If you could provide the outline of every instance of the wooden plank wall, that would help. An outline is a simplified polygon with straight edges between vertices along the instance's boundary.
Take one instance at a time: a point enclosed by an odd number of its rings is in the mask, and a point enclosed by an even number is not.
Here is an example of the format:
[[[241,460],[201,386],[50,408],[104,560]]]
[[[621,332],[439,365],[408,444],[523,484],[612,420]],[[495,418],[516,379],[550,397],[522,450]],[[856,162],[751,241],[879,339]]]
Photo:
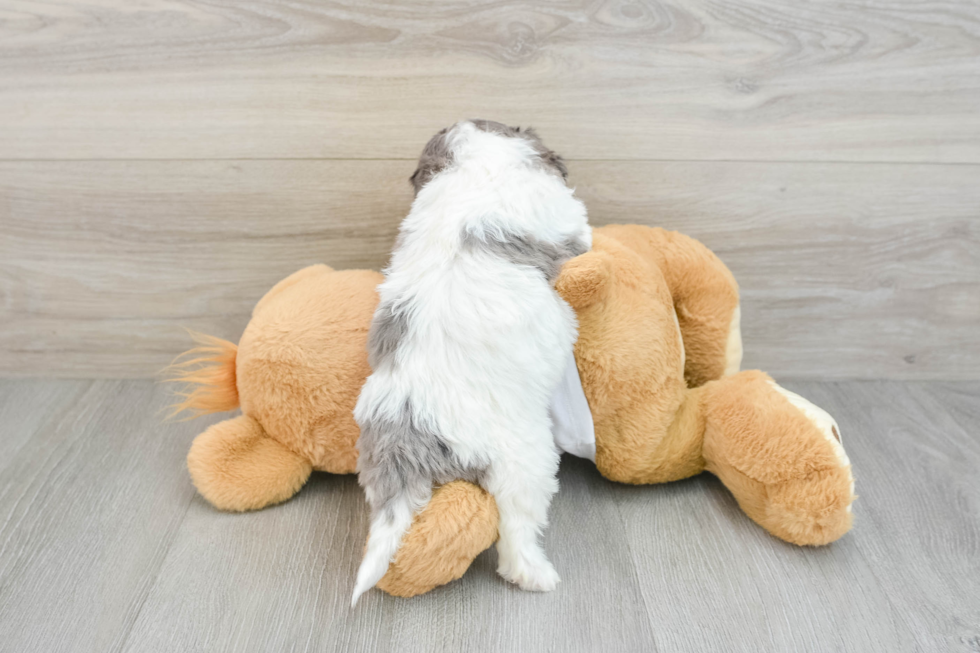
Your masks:
[[[643,2],[557,0],[549,2],[191,2],[167,0],[28,3],[0,0],[0,374],[125,377],[150,376],[188,345],[183,326],[237,339],[254,303],[274,282],[302,265],[324,261],[336,267],[381,266],[411,198],[407,180],[420,147],[436,129],[468,116],[536,126],[550,145],[564,154],[594,223],[635,222],[678,229],[701,239],[721,255],[742,283],[746,364],[778,375],[811,378],[980,378],[980,5],[968,0],[805,3],[782,0]]]

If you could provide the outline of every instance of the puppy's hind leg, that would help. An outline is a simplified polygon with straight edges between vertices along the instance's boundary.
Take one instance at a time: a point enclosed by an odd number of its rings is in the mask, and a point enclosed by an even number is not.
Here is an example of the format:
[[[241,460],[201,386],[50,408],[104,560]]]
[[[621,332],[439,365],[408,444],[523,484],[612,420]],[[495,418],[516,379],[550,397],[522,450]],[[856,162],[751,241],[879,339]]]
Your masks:
[[[541,440],[521,450],[521,459],[510,458],[494,462],[487,475],[485,485],[494,497],[499,511],[498,574],[526,590],[537,591],[552,591],[561,580],[541,547],[540,536],[548,521],[548,511],[552,497],[559,487],[556,477],[559,457],[552,444],[550,430],[545,430]]]

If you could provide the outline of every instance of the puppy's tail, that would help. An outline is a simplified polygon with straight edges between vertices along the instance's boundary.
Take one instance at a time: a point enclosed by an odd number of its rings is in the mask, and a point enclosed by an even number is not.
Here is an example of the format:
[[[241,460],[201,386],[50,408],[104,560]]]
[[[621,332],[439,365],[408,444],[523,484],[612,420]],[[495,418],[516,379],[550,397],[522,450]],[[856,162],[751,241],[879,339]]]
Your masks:
[[[373,514],[369,538],[364,557],[358,572],[351,604],[352,609],[362,594],[377,584],[385,574],[399,547],[403,537],[411,525],[416,511],[427,503],[431,496],[431,486],[419,486],[414,493],[406,489],[385,502]]]

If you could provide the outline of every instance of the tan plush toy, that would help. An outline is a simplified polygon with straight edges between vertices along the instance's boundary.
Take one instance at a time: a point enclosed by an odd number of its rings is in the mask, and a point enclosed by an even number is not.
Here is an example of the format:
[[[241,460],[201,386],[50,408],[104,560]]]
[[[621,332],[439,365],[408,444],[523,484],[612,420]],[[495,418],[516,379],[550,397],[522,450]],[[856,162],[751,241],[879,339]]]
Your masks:
[[[634,225],[612,225],[595,229],[593,250],[565,263],[555,288],[576,309],[580,330],[574,356],[594,423],[596,467],[608,480],[632,484],[653,484],[685,478],[707,470],[720,478],[750,518],[777,537],[799,545],[823,545],[838,539],[850,528],[853,481],[836,423],[827,413],[757,371],[738,372],[741,356],[738,292],[734,278],[722,262],[700,243],[678,233]],[[242,415],[212,426],[195,439],[187,458],[191,477],[199,492],[217,508],[235,511],[253,510],[286,500],[301,488],[313,470],[344,474],[355,472],[358,429],[351,412],[368,373],[366,341],[382,275],[372,271],[336,271],[318,264],[299,271],[276,285],[257,305],[238,346],[206,336],[175,380],[195,384],[177,407],[203,413],[242,408]],[[393,564],[378,586],[396,596],[414,596],[462,576],[474,558],[496,540],[497,514],[493,498],[477,486],[459,480],[438,489],[405,538]]]

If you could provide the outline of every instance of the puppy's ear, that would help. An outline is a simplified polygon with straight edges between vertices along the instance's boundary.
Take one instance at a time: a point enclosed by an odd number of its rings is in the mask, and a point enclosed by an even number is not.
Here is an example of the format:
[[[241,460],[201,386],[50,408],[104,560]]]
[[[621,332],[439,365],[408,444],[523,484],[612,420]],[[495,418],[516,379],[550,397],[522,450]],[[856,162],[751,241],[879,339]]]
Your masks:
[[[567,182],[568,176],[568,170],[563,158],[555,152],[551,150],[549,150],[541,155],[543,161],[549,166],[559,173],[563,180]]]
[[[608,254],[604,252],[591,251],[569,260],[564,264],[555,283],[556,290],[574,309],[579,310],[589,307],[604,298],[608,290],[611,280],[612,270]]]

